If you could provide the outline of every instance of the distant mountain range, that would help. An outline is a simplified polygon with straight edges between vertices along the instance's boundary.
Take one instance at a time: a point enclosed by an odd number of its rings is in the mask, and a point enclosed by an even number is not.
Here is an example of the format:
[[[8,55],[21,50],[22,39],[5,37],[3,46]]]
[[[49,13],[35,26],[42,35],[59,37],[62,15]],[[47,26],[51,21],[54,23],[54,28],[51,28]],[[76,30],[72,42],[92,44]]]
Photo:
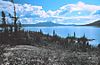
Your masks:
[[[32,24],[22,24],[22,26],[25,26],[23,27],[28,26],[41,27],[45,27],[58,26],[67,26],[63,24],[61,24],[50,22],[38,22],[40,23]]]
[[[34,24],[22,24],[23,27],[28,27],[26,26],[33,27],[46,27],[59,26],[95,26],[100,27],[100,20],[96,21],[95,22],[84,25],[79,25],[71,24],[67,25],[63,24],[54,23],[50,21],[51,22],[41,22]]]
[[[95,26],[100,27],[100,20],[96,21],[92,23],[84,25],[86,26]]]

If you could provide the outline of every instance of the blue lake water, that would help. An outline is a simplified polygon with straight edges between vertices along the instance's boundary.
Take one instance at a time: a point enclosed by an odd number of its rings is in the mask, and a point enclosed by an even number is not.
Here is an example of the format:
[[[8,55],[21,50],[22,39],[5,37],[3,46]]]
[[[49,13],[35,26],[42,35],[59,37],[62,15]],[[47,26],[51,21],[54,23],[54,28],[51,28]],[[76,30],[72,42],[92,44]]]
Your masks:
[[[96,27],[88,26],[59,26],[57,27],[26,27],[23,29],[27,30],[36,31],[40,31],[40,28],[42,30],[44,34],[48,34],[48,32],[51,36],[53,32],[54,29],[56,31],[57,35],[58,35],[65,38],[66,37],[67,37],[69,33],[72,37],[75,31],[76,35],[76,37],[81,37],[85,34],[87,38],[91,39],[95,39],[95,40],[90,42],[90,44],[95,45],[95,46],[100,43],[100,28]]]

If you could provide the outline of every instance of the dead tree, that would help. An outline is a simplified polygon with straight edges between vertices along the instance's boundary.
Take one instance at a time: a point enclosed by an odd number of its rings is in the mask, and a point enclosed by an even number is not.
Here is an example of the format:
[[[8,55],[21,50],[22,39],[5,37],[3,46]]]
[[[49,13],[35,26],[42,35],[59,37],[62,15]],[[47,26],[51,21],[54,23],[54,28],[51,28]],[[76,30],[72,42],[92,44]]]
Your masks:
[[[14,32],[17,32],[18,31],[18,27],[17,22],[19,17],[17,17],[16,12],[16,8],[14,4],[14,1],[12,0],[10,1],[13,3],[14,9],[14,15],[12,16],[9,12],[9,16],[14,20]]]

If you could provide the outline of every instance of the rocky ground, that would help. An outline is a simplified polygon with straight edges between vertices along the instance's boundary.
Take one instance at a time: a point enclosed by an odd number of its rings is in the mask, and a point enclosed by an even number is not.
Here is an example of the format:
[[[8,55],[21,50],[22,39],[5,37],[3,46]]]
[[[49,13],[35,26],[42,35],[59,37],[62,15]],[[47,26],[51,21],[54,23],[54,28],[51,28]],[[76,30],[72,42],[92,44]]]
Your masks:
[[[52,49],[45,47],[40,47],[25,45],[19,45],[10,47],[9,46],[4,48],[4,53],[1,55],[2,59],[1,58],[2,62],[0,62],[0,65],[98,65],[100,56],[99,56],[94,52],[77,52],[73,51],[73,52],[69,50],[53,49]]]

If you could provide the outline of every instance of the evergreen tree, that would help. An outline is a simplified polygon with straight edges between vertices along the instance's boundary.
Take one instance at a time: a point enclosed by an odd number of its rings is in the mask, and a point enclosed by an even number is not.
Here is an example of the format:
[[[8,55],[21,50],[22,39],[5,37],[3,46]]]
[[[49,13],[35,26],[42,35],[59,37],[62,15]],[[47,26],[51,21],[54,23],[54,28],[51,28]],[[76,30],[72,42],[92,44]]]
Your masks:
[[[1,12],[2,16],[2,25],[4,29],[4,32],[7,32],[6,21],[6,16],[4,12],[4,11]]]
[[[55,30],[53,30],[53,36],[56,36]]]
[[[43,34],[42,30],[40,28],[40,33]]]
[[[100,49],[100,44],[98,44],[98,48]]]
[[[74,37],[76,37],[76,33],[74,31]]]

